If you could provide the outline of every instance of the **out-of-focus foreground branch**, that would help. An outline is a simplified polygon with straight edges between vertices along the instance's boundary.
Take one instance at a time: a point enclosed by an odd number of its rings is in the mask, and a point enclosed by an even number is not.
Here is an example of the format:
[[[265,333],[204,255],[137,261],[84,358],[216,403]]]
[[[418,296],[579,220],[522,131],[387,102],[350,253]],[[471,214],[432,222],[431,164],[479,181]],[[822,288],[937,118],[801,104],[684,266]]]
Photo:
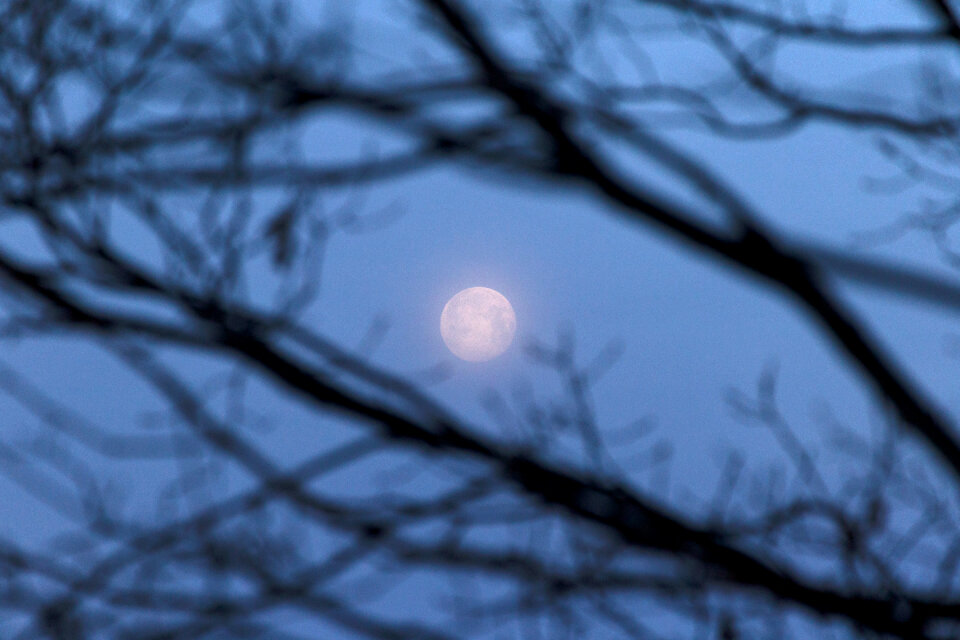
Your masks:
[[[826,91],[824,78],[791,79],[776,56],[796,42],[834,52],[955,55],[957,22],[949,4],[938,1],[940,19],[927,26],[858,27],[837,19],[791,16],[734,4],[676,0],[622,3],[422,0],[393,2],[405,43],[378,43],[367,6],[345,11],[339,3],[216,3],[151,0],[123,6],[67,0],[11,1],[0,11],[0,336],[29,345],[70,336],[97,348],[97,356],[132,373],[127,391],[154,409],[148,433],[124,422],[103,424],[8,364],[0,366],[0,389],[34,419],[29,440],[0,442],[5,490],[53,509],[60,532],[53,540],[0,539],[0,605],[12,638],[312,637],[330,630],[373,638],[501,637],[504,625],[518,623],[526,635],[610,637],[789,637],[792,632],[947,639],[960,633],[958,494],[960,447],[953,419],[911,381],[832,285],[840,278],[958,308],[960,285],[892,264],[821,248],[778,230],[788,212],[759,210],[669,134],[692,128],[731,141],[784,138],[813,123],[875,132],[910,179],[948,182],[960,139],[947,68],[930,69],[916,109]],[[531,404],[505,436],[506,411],[484,425],[436,402],[425,390],[308,328],[305,318],[319,300],[324,248],[332,235],[371,223],[356,196],[369,186],[451,163],[507,179],[517,174],[590,195],[605,209],[661,231],[786,295],[853,366],[865,388],[891,410],[885,442],[866,445],[852,430],[854,464],[838,484],[822,475],[804,440],[777,408],[774,374],[761,378],[756,397],[730,395],[737,412],[771,430],[800,481],[784,496],[761,498],[740,488],[745,462],[733,453],[707,509],[681,504],[643,482],[640,470],[617,468],[602,445],[610,429],[590,412],[592,375],[565,344],[532,350],[566,384],[548,409]],[[667,78],[653,69],[658,31],[711,54],[705,77]],[[311,425],[295,462],[281,456],[255,407],[272,406]],[[330,149],[321,134],[362,127],[383,136],[386,151]],[[440,606],[397,611],[393,590],[405,582],[440,599]],[[127,477],[148,499],[125,504],[114,479]],[[647,622],[652,612],[669,620],[656,628]],[[574,447],[561,439],[575,423]],[[916,473],[918,457],[932,472]]]

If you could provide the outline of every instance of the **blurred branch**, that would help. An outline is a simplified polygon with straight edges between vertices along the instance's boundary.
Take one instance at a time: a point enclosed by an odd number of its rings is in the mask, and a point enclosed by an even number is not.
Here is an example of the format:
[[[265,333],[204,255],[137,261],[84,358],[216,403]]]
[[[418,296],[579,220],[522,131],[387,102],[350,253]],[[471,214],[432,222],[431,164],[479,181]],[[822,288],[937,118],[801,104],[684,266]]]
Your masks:
[[[365,50],[354,17],[293,19],[287,2],[231,3],[196,23],[187,2],[152,0],[127,8],[59,0],[16,0],[0,8],[0,225],[0,335],[6,343],[80,336],[116,356],[165,412],[162,433],[133,433],[128,419],[105,425],[11,364],[0,365],[0,388],[41,426],[36,438],[0,446],[4,477],[18,493],[53,507],[68,530],[50,540],[4,540],[0,546],[0,610],[22,624],[18,637],[289,637],[279,611],[370,638],[452,638],[499,633],[502,621],[517,622],[524,634],[595,636],[591,621],[626,637],[657,637],[637,602],[684,620],[693,637],[745,638],[762,618],[767,636],[790,637],[792,621],[879,637],[948,638],[960,628],[955,487],[960,477],[960,450],[954,424],[913,384],[832,287],[844,281],[960,310],[960,285],[926,272],[782,234],[778,212],[759,211],[709,164],[667,136],[667,125],[697,126],[728,140],[783,137],[812,122],[883,131],[931,155],[915,161],[895,142],[882,147],[909,177],[951,191],[957,123],[947,70],[928,72],[914,111],[824,93],[800,86],[772,64],[783,41],[828,52],[934,55],[957,41],[957,16],[946,1],[930,0],[943,25],[857,27],[792,11],[692,0],[653,0],[643,3],[541,2],[418,0],[417,22],[401,22],[414,62]],[[803,430],[777,406],[772,372],[762,377],[755,397],[733,395],[737,409],[771,428],[781,447],[770,475],[748,471],[744,457],[732,452],[705,509],[638,485],[664,452],[654,444],[634,469],[619,465],[606,420],[622,408],[603,407],[592,386],[618,354],[612,347],[584,366],[576,361],[571,339],[529,350],[561,380],[561,400],[543,403],[519,392],[517,412],[498,396],[491,402],[501,433],[440,404],[425,390],[308,328],[307,307],[323,307],[319,271],[326,240],[336,229],[361,227],[354,190],[452,162],[464,167],[573,185],[627,219],[652,226],[786,295],[817,323],[923,450],[917,456],[893,435],[877,445],[833,419],[826,426],[853,462],[839,474],[820,467]],[[661,30],[709,49],[706,82],[661,77],[641,36]],[[456,585],[435,616],[386,609],[384,594],[425,576]],[[158,487],[125,508],[109,477],[134,485],[156,474]],[[377,144],[340,154],[341,128],[361,139],[368,128]],[[574,431],[574,464],[549,445]],[[645,23],[652,10],[675,18],[666,27]],[[275,443],[296,438],[294,463]],[[515,29],[529,51],[506,45]],[[657,173],[683,196],[667,197]]]

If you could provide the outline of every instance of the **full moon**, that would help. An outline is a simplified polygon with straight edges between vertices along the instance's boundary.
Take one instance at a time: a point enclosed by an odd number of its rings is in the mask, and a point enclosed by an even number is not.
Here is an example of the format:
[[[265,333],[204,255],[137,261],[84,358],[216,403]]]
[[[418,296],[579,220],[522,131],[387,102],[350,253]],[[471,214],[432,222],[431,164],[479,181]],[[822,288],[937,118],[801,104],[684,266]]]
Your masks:
[[[500,355],[511,345],[516,329],[516,317],[513,309],[508,300],[497,291],[484,287],[473,287],[461,291],[452,297],[444,306],[441,316],[441,335],[446,345],[454,355],[466,361],[479,362],[490,360]]]

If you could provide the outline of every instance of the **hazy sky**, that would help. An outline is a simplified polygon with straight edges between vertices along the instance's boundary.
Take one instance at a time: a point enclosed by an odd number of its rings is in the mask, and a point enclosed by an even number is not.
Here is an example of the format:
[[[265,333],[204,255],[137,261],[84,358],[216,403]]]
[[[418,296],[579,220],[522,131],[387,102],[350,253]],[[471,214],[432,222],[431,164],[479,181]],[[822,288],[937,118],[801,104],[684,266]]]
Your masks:
[[[663,482],[669,469],[669,491],[658,496],[684,504],[690,494],[709,496],[730,446],[739,447],[760,467],[779,456],[769,432],[742,424],[725,398],[732,387],[751,391],[765,367],[777,363],[783,412],[830,469],[830,426],[822,420],[825,409],[855,429],[875,429],[882,422],[868,392],[817,329],[782,296],[659,233],[620,218],[595,195],[574,184],[523,179],[452,162],[413,175],[322,198],[316,205],[332,212],[345,205],[371,222],[359,231],[339,230],[331,238],[321,266],[321,294],[304,316],[304,322],[346,346],[368,349],[374,363],[424,383],[433,396],[477,424],[493,423],[483,401],[493,389],[515,406],[530,392],[544,399],[563,391],[557,376],[525,355],[523,345],[538,341],[555,345],[560,335],[573,335],[580,360],[585,363],[612,344],[623,350],[593,391],[593,405],[605,435],[616,443],[618,431],[645,417],[657,426],[646,438],[671,443],[671,462],[651,465],[648,447],[612,447],[613,454],[640,484]],[[844,246],[856,232],[878,228],[920,205],[921,191],[879,195],[865,189],[864,179],[893,173],[876,148],[874,132],[821,125],[805,127],[787,140],[725,143],[698,131],[674,130],[667,135],[730,182],[780,230]],[[79,412],[118,430],[165,419],[158,403],[129,379],[129,373],[84,340],[22,340],[3,343],[0,360]],[[909,370],[944,407],[960,412],[956,383],[960,362],[944,347],[955,323],[948,313],[882,294],[845,287],[861,316]],[[456,291],[477,285],[503,292],[517,312],[517,339],[505,355],[484,364],[458,361],[446,350],[438,330],[442,306]],[[280,460],[304,457],[310,438],[322,443],[339,433],[334,423],[322,425],[287,398],[254,388],[251,410],[264,416],[261,437]],[[305,156],[354,157],[363,149],[388,150],[397,140],[368,121],[339,113],[313,121],[300,141]],[[60,517],[0,482],[0,534],[43,541],[59,529]],[[398,29],[386,2],[357,2],[355,35],[375,48],[393,46]],[[102,463],[135,510],[154,508],[138,502],[138,496],[153,496],[149,463],[134,471]],[[876,253],[945,272],[925,239],[910,237]],[[29,441],[37,422],[1,393],[0,407],[7,444]],[[224,371],[202,360],[174,357],[194,382],[220,389]],[[677,45],[664,44],[656,63],[667,71],[690,64]],[[899,19],[904,16],[882,8],[906,3],[870,3],[870,20]],[[269,297],[266,283],[253,280],[250,298]],[[343,488],[363,492],[357,477],[352,475]],[[812,70],[818,62],[797,57]],[[656,176],[666,190],[677,188]]]

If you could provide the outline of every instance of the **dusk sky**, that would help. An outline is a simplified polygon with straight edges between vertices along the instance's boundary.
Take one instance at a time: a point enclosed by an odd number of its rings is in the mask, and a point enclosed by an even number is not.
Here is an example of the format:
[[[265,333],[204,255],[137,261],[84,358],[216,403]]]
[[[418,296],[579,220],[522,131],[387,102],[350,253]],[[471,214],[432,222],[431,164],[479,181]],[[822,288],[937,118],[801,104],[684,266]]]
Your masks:
[[[529,170],[542,139],[517,127],[504,150],[482,147],[441,155],[421,167],[296,195],[288,173],[215,202],[206,188],[143,178],[143,201],[127,192],[82,194],[54,205],[81,229],[86,210],[100,207],[113,245],[134,264],[206,296],[203,276],[176,258],[134,210],[149,198],[186,235],[245,247],[237,285],[223,299],[265,315],[281,312],[284,288],[308,281],[316,294],[294,293],[295,322],[371,366],[415,385],[483,439],[535,453],[545,463],[615,481],[693,524],[708,516],[732,459],[744,464],[743,501],[823,494],[852,509],[857,499],[849,483],[871,460],[847,435],[878,445],[898,422],[869,381],[818,319],[781,288],[629,214],[587,178]],[[128,522],[146,529],[255,487],[261,480],[215,451],[150,460],[116,458],[86,449],[49,422],[94,423],[115,434],[173,434],[186,418],[117,356],[129,345],[149,349],[205,407],[246,438],[282,471],[374,428],[337,409],[321,409],[273,375],[219,350],[66,326],[61,331],[6,335],[0,349],[0,466],[0,539],[36,553],[50,553],[82,574],[103,554],[124,544],[120,538],[81,544],[68,535],[89,527],[82,497],[88,478]],[[722,135],[695,118],[696,102],[626,100],[615,107],[739,195],[773,239],[787,246],[816,245],[922,272],[949,284],[960,281],[929,230],[896,227],[910,215],[950,208],[960,181],[950,158],[882,126],[813,118],[772,136]],[[136,130],[164,118],[216,125],[261,108],[269,123],[243,147],[248,166],[334,165],[383,159],[417,146],[420,122],[344,104],[271,117],[270,88],[229,70],[268,55],[250,44],[250,60],[211,58],[240,98],[174,60],[117,111],[109,131]],[[413,0],[300,0],[289,5],[289,22],[267,25],[289,51],[286,69],[320,85],[385,91],[398,78],[411,83],[460,78],[469,66],[424,4]],[[680,3],[617,0],[594,8],[611,21],[584,40],[569,78],[533,74],[531,83],[572,104],[591,105],[584,78],[626,86],[646,78],[703,92],[731,122],[772,122],[782,113],[741,87]],[[768,61],[758,27],[723,24],[788,85],[819,100],[911,118],[939,112],[921,100],[938,73],[948,114],[955,118],[958,44],[854,46],[789,39]],[[888,288],[871,288],[826,269],[822,279],[936,411],[960,416],[958,310]],[[366,558],[324,592],[393,620],[415,621],[458,637],[557,639],[563,624],[514,620],[501,613],[459,629],[449,601],[474,598],[495,610],[501,585],[490,576],[425,567],[398,569]],[[396,447],[309,484],[320,495],[351,505],[442,494],[455,478],[479,476],[471,457]],[[574,128],[618,177],[682,211],[693,211],[704,228],[734,234],[733,219],[676,168],[601,127],[600,116]],[[443,344],[440,313],[453,294],[471,287],[488,287],[506,296],[516,313],[516,335],[506,352],[486,362],[461,361]],[[538,69],[545,51],[526,9],[543,4],[559,29],[574,21],[578,2],[466,1],[503,57],[519,69]],[[772,12],[789,20],[850,27],[928,28],[940,18],[921,2],[807,3],[806,10],[744,0],[731,6]],[[0,253],[64,272],[82,251],[54,249],[39,218],[17,214],[12,177],[5,179]],[[110,311],[156,318],[206,339],[181,302],[93,280],[65,284],[79,299]],[[178,36],[235,50],[226,17],[270,12],[246,2],[196,1],[184,13],[162,2]],[[302,619],[293,605],[263,614],[271,632],[215,625],[182,637],[247,637],[348,638],[366,635],[332,618]],[[99,161],[103,171],[170,170],[230,162],[225,137]],[[101,104],[81,68],[58,88],[63,120],[41,117],[41,137],[69,139]],[[500,124],[515,116],[483,92],[429,103],[422,113],[460,133],[486,119]],[[282,502],[257,522],[317,557],[341,548],[340,530],[313,528]],[[568,529],[551,515],[520,533],[499,524],[463,536],[484,548],[549,549]],[[718,614],[690,618],[658,600],[644,619],[657,638],[722,637]],[[394,408],[407,402],[329,364],[288,337],[276,337],[278,349],[349,389]],[[141,638],[118,624],[60,636],[29,623],[31,611],[0,618],[0,637]],[[908,436],[899,439],[908,462],[955,511],[957,499],[939,460]],[[744,637],[861,638],[855,625],[800,616],[787,636],[766,635],[745,623]],[[292,202],[301,208],[293,237],[294,267],[279,267],[269,230],[272,216]],[[790,436],[750,419],[741,409],[775,374],[777,410]],[[543,351],[572,345],[576,370],[592,373],[584,407],[576,404],[569,379],[544,360]],[[951,174],[940,181],[908,178],[891,144],[939,159]],[[181,570],[133,568],[122,584],[188,584],[209,579],[202,569]],[[0,280],[0,305],[6,321],[43,308],[8,280]],[[602,461],[594,460],[576,425],[550,419],[585,410],[603,442]],[[582,621],[563,632],[577,638],[631,637],[624,630]],[[132,2],[66,4],[98,6],[123,25],[148,8]],[[902,570],[905,585],[923,584],[937,572],[919,561]],[[815,489],[793,457],[798,443],[818,470]],[[12,106],[0,103],[0,130],[21,130]],[[890,507],[891,529],[910,528],[914,514]],[[38,459],[56,460],[60,446],[79,462],[45,467]],[[828,561],[803,567],[819,579],[837,566]],[[149,620],[161,630],[182,620],[161,612]],[[549,445],[537,443],[536,415],[546,421]],[[415,535],[442,537],[443,526],[434,522]],[[507,508],[517,497],[495,496],[487,506]],[[55,21],[69,12],[42,2]],[[620,594],[610,597],[630,610],[637,602]],[[38,593],[50,598],[60,587],[39,585]],[[13,592],[0,589],[0,603],[14,603]],[[955,130],[940,141],[945,149],[958,138]],[[523,588],[505,598],[518,608]],[[20,64],[11,52],[4,73]],[[943,551],[932,542],[917,554]],[[142,22],[147,33],[160,15]]]

